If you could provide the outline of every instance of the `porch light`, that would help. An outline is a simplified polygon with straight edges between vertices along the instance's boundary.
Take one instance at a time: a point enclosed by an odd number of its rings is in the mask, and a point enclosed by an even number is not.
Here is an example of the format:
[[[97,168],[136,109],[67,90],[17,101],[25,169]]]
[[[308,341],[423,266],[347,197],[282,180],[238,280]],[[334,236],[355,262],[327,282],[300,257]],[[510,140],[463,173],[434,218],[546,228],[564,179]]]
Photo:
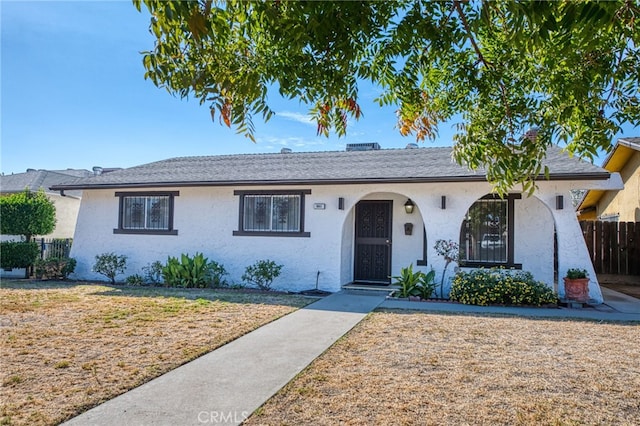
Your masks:
[[[411,200],[412,199],[408,199],[405,203],[404,205],[405,211],[408,214],[412,214],[414,210],[415,205],[414,204]]]
[[[556,209],[558,210],[562,210],[564,207],[564,199],[563,195],[557,195],[556,198]]]

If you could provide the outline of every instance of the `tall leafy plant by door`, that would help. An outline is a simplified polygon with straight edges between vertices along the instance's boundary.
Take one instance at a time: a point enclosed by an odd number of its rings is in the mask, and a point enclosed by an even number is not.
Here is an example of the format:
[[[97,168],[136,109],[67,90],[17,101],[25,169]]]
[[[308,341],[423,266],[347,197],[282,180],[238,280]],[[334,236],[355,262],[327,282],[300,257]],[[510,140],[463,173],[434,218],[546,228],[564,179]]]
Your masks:
[[[445,241],[447,240],[440,239],[435,242],[434,248],[437,254],[444,257],[445,261],[445,266],[442,274],[440,286],[440,297],[444,299],[444,282],[447,269],[450,263],[459,261],[459,244],[451,240]]]

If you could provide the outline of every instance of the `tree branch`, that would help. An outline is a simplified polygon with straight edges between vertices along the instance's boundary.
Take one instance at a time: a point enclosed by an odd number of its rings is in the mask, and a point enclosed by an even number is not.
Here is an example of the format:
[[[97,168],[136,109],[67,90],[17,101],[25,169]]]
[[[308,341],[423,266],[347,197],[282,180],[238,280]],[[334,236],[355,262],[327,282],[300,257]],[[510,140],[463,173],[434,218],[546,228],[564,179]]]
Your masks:
[[[603,109],[608,105],[611,98],[616,88],[617,84],[617,78],[616,80],[615,75],[614,73],[612,84],[607,97],[602,107]],[[619,55],[616,66],[615,65],[614,69],[619,69],[623,59],[624,53],[626,49],[627,48],[622,48]]]
[[[492,68],[493,64],[486,60],[483,55],[474,37],[473,36],[467,20],[459,0],[454,0],[453,4],[462,22],[468,38],[474,49],[479,59],[484,65]]]
[[[489,62],[484,56],[472,33],[464,12],[462,8],[459,0],[454,0],[453,3],[454,7],[460,18],[467,35],[467,37],[472,45],[480,61],[488,68],[495,68],[493,63]],[[500,78],[499,85],[505,109],[505,114],[509,121],[509,126],[511,130],[511,134],[513,135],[512,115],[509,106],[507,99],[506,87]]]

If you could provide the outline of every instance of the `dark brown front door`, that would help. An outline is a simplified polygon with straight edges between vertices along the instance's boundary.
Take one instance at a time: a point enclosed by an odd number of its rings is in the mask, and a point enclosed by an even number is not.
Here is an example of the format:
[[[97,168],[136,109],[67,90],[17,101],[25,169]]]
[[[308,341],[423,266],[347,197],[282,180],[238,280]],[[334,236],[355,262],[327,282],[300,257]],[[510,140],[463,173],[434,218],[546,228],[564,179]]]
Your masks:
[[[392,201],[379,201],[361,201],[356,205],[355,232],[355,256],[354,281],[365,283],[390,283],[391,264],[392,210]]]

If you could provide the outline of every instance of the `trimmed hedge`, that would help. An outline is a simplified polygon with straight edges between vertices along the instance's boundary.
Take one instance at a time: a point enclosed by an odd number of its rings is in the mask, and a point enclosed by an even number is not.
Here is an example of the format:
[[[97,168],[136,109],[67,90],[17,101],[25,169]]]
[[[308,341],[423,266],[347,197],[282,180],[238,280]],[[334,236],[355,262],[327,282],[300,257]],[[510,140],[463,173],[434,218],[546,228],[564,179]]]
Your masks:
[[[481,305],[532,305],[537,306],[557,303],[557,298],[552,289],[542,282],[535,280],[530,272],[505,270],[505,269],[492,268],[492,269],[480,269],[469,272],[458,272],[454,277],[450,294],[450,299],[464,304]]]
[[[0,243],[0,267],[5,268],[26,268],[32,266],[38,258],[40,254],[40,245],[36,242],[22,242],[11,241]]]

